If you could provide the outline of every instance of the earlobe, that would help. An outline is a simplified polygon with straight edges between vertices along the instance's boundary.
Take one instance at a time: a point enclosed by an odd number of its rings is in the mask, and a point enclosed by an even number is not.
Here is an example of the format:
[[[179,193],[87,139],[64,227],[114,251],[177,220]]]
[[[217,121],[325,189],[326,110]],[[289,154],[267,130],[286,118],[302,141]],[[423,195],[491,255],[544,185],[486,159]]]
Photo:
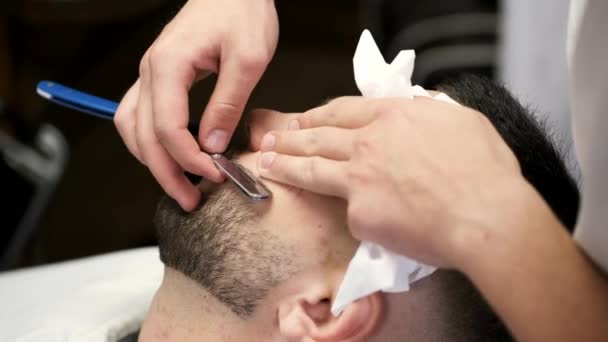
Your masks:
[[[334,341],[361,341],[370,336],[379,325],[384,308],[383,297],[379,292],[365,297],[348,306],[340,316],[334,317],[331,313],[331,305],[328,300],[310,301],[303,299],[291,302],[282,303],[279,309],[279,324],[282,335],[295,340]]]
[[[291,339],[297,340],[301,340],[315,336],[320,326],[325,324],[331,318],[330,305],[323,301],[315,303],[311,303],[305,300],[301,300],[291,303],[284,303],[279,308],[279,326],[282,335]]]
[[[369,337],[380,325],[384,308],[383,295],[378,292],[362,298],[351,304],[337,317],[332,317],[332,322],[321,328],[318,332],[320,336],[324,336],[329,341],[362,341]]]

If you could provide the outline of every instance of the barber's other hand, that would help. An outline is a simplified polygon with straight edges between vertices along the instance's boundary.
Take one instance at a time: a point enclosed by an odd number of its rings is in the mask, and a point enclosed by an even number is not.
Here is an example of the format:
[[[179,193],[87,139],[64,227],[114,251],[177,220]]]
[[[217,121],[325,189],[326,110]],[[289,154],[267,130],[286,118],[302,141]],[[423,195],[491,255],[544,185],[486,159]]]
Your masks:
[[[473,236],[482,238],[500,223],[511,219],[508,208],[513,194],[524,184],[517,159],[484,115],[471,109],[426,98],[406,99],[371,99],[360,97],[346,97],[296,116],[287,125],[289,130],[272,131],[262,137],[254,126],[252,145],[264,151],[258,162],[258,169],[263,177],[315,192],[345,198],[348,203],[348,225],[355,237],[379,243],[395,251],[434,265],[459,268],[456,255],[467,245],[466,240]]]
[[[167,26],[145,54],[140,63],[139,78],[123,98],[115,117],[115,124],[130,152],[141,162],[146,165],[168,195],[175,199],[184,210],[193,210],[200,200],[200,191],[185,178],[184,170],[219,183],[223,178],[201,146],[206,152],[223,152],[240,118],[247,101],[274,53],[278,38],[278,20],[273,0],[190,0]],[[201,119],[198,142],[188,130],[188,91],[194,83],[211,73],[218,73],[217,84]]]

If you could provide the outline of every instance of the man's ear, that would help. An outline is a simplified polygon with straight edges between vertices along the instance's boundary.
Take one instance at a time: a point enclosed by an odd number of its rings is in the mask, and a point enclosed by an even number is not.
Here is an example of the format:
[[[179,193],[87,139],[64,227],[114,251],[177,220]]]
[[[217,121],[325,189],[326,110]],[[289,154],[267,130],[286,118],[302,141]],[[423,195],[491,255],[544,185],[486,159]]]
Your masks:
[[[384,310],[383,294],[375,293],[365,297],[348,306],[338,317],[334,317],[331,312],[331,299],[328,295],[311,288],[308,293],[286,299],[279,305],[279,326],[282,335],[296,340],[317,341],[362,341],[369,337],[380,324],[382,314]]]

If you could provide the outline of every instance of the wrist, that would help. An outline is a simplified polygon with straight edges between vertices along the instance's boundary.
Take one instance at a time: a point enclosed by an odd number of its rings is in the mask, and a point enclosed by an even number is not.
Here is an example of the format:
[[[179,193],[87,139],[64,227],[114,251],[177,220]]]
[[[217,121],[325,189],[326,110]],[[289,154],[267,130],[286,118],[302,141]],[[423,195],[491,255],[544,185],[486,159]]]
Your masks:
[[[469,234],[467,239],[462,239],[464,247],[459,249],[457,268],[466,274],[512,333],[516,340],[544,341],[563,340],[605,341],[608,336],[605,320],[608,314],[608,283],[586,257],[539,194],[526,182],[522,180],[522,184],[513,184],[509,191],[511,196],[507,202],[509,209],[504,211],[505,215],[492,226],[477,230],[478,234]]]
[[[488,266],[494,265],[498,262],[510,262],[519,259],[531,249],[535,243],[545,243],[544,239],[547,235],[555,237],[556,235],[546,231],[558,229],[557,236],[569,238],[565,230],[538,192],[522,176],[497,183],[491,190],[493,194],[486,197],[485,205],[479,210],[479,215],[467,223],[470,226],[460,230],[454,242],[454,266],[471,277],[478,271],[486,272]]]

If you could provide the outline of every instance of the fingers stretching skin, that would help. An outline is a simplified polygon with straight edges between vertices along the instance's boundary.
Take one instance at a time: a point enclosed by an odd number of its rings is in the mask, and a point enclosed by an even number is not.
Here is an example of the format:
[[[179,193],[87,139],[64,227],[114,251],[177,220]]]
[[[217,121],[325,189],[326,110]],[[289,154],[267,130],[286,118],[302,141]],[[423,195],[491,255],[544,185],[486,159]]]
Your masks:
[[[262,177],[303,189],[326,195],[346,198],[348,190],[345,173],[347,167],[346,162],[332,160],[320,157],[298,157],[278,154],[274,152],[264,152],[258,160],[258,169]]]
[[[327,104],[310,110],[300,115],[297,119],[298,125],[300,129],[324,126],[333,126],[343,128],[359,128],[368,124],[387,110],[394,110],[401,107],[410,100],[398,98],[385,99],[379,100],[366,98],[360,96],[338,97]]]
[[[262,139],[268,132],[277,130],[278,131],[287,130],[290,122],[297,118],[297,113],[283,113],[278,111],[267,109],[256,109],[249,112],[250,125],[249,129],[250,137],[250,148],[255,151],[260,150]]]
[[[261,151],[274,151],[279,153],[297,156],[318,156],[335,160],[349,160],[352,154],[353,138],[354,134],[352,130],[333,127],[317,127],[317,128],[271,132],[265,135],[260,145]]]

